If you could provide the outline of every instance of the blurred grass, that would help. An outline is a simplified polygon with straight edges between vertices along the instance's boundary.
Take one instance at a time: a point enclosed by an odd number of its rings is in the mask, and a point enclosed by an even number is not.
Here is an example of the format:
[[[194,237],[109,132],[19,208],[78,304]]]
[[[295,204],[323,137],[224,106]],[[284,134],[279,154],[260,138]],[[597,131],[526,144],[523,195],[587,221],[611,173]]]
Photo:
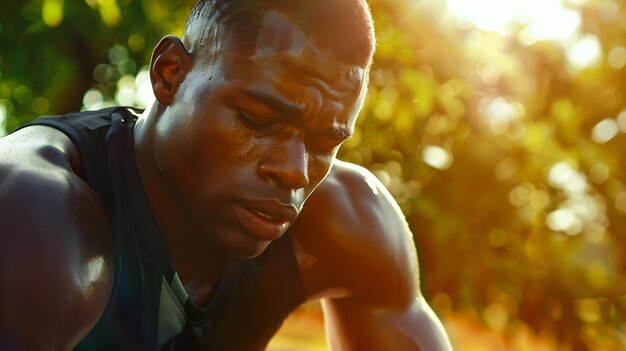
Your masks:
[[[323,351],[327,350],[325,338],[323,317],[320,305],[317,301],[304,305],[293,312],[283,325],[278,333],[271,341],[267,349],[269,351]]]
[[[555,335],[537,333],[524,323],[519,322],[505,331],[484,326],[480,319],[473,310],[469,309],[464,311],[458,311],[440,316],[453,344],[455,350],[460,351],[572,351],[571,347],[557,344]],[[325,338],[323,315],[319,303],[315,302],[303,306],[295,311],[285,322],[278,333],[269,344],[267,351],[328,351]],[[599,351],[603,349],[593,349]]]

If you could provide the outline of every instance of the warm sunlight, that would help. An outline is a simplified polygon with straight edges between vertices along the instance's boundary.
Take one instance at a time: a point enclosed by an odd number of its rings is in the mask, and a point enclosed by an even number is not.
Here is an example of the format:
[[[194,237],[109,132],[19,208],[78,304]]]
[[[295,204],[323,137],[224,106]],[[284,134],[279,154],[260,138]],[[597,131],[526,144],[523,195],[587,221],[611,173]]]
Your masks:
[[[448,10],[457,17],[459,27],[467,27],[472,25],[484,30],[496,31],[502,34],[506,34],[515,27],[522,26],[526,28],[521,34],[528,40],[534,41],[543,39],[564,40],[571,36],[579,28],[581,21],[580,15],[577,10],[586,0],[448,0]]]
[[[602,49],[596,36],[589,33],[584,33],[581,27],[582,20],[581,7],[590,0],[447,0],[448,11],[455,17],[457,27],[462,30],[476,29],[496,33],[503,37],[509,37],[516,36],[519,41],[526,46],[530,46],[542,40],[554,41],[564,49],[569,69],[578,70],[597,66],[603,57]],[[602,3],[599,7],[601,18],[605,21],[610,21],[620,9],[616,2],[609,0]],[[625,55],[621,55],[619,51],[615,51],[611,57],[611,64],[621,68],[626,59],[622,59]]]

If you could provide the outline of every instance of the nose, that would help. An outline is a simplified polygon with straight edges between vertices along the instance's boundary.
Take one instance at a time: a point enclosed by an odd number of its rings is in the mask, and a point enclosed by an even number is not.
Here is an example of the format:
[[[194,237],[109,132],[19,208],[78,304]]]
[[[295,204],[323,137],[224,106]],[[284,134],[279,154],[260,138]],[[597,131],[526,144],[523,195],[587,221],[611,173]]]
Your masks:
[[[294,137],[284,142],[281,147],[271,150],[271,154],[262,161],[259,167],[259,171],[262,177],[272,182],[285,189],[297,189],[305,187],[309,184],[308,169],[308,155],[304,143]]]

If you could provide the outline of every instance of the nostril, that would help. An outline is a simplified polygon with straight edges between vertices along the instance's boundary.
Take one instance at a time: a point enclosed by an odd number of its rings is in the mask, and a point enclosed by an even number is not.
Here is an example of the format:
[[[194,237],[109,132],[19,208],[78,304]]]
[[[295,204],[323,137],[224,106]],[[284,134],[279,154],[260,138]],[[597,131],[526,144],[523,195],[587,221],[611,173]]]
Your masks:
[[[297,189],[305,187],[309,184],[308,171],[305,164],[303,168],[297,167],[285,167],[285,165],[273,164],[275,165],[267,164],[260,165],[260,172],[262,177],[283,188],[290,189]]]

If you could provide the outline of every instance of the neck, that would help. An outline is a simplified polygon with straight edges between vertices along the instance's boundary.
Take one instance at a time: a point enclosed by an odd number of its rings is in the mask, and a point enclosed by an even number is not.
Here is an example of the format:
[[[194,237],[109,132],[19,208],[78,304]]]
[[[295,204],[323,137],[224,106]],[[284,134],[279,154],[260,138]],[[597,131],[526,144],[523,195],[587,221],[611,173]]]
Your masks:
[[[156,125],[160,115],[166,112],[167,107],[156,103],[144,112],[135,125],[134,136],[136,164],[150,205],[175,268],[183,284],[187,289],[192,301],[202,303],[210,297],[222,276],[228,259],[228,255],[201,236],[197,227],[187,216],[183,206],[165,180],[162,172],[158,166],[154,146],[156,131]]]

